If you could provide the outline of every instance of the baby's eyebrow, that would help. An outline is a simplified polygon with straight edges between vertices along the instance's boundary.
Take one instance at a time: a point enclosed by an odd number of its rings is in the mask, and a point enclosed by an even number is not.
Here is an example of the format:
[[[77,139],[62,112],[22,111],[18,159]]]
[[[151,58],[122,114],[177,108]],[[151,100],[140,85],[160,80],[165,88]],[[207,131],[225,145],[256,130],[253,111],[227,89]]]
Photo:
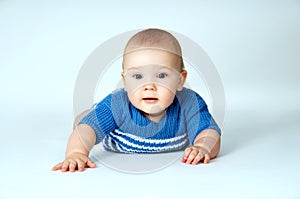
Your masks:
[[[137,70],[139,68],[137,67],[131,67],[129,68],[125,69],[127,70]]]
[[[170,67],[162,66],[163,67],[159,67],[158,69],[162,69],[171,70],[171,71],[176,70]]]
[[[156,65],[156,69],[162,69],[175,70],[174,68],[165,66],[161,66],[157,67]],[[138,70],[142,67],[129,67],[131,68],[127,68],[126,70]],[[144,67],[143,65],[142,68]],[[151,67],[150,65],[149,67]]]

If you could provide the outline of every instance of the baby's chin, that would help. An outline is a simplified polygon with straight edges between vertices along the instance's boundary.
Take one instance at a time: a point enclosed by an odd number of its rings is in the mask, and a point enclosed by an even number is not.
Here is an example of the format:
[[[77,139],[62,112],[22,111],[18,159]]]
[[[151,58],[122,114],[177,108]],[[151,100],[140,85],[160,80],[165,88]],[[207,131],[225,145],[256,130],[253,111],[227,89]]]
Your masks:
[[[161,111],[163,112],[155,113],[145,113],[145,111],[143,115],[150,120],[154,122],[159,122],[165,115],[165,111]]]
[[[141,110],[145,115],[154,117],[164,115],[165,111],[165,110],[162,106],[158,105],[155,105],[150,108]]]

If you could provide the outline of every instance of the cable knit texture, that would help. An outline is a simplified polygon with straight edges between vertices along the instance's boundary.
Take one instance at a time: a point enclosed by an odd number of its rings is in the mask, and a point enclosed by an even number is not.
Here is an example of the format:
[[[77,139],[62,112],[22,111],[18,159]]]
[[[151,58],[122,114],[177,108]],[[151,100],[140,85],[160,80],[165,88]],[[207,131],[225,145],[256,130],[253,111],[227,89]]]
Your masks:
[[[202,131],[206,129],[214,129],[221,134],[221,131],[209,112],[206,104],[202,98],[195,92],[190,89],[185,88],[177,92],[173,102],[167,109],[164,117],[159,122],[155,123],[144,116],[141,111],[135,108],[130,102],[128,98],[127,93],[123,88],[115,91],[110,94],[100,102],[96,104],[86,116],[81,119],[78,124],[87,124],[96,132],[96,144],[103,142],[103,146],[108,150],[117,152],[132,153],[153,153],[180,150],[193,143],[196,136]]]

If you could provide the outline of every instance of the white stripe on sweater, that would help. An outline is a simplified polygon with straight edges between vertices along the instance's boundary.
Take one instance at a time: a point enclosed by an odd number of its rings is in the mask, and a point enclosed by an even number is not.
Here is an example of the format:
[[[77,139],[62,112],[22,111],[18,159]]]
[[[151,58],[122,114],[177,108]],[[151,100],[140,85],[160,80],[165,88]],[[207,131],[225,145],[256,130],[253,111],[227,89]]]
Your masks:
[[[157,146],[156,148],[154,145],[154,147],[139,145],[132,143],[122,137],[115,135],[112,133],[109,134],[120,142],[125,144],[126,145],[131,147],[134,148],[146,150],[150,150],[163,151],[172,149],[177,148],[184,145],[187,141],[187,139],[183,139],[183,141],[177,144],[173,145],[169,145],[161,147]],[[123,148],[127,148],[126,149],[128,148],[126,147],[121,144]],[[180,137],[185,137],[183,136],[177,136]],[[170,140],[172,139],[167,139]],[[177,138],[176,136],[175,138]],[[159,141],[158,139],[157,141]]]
[[[122,132],[116,129],[115,131],[115,133],[120,134],[135,140],[139,142],[141,142],[153,144],[160,144],[174,142],[184,138],[188,135],[185,134],[172,138],[164,139],[155,140],[157,139],[147,139],[140,137],[127,133]],[[111,136],[114,132],[111,132],[110,134]]]
[[[109,148],[110,150],[117,151],[113,148],[112,144],[112,140],[111,137],[107,137],[107,138],[103,143],[103,144],[105,148]],[[107,141],[107,145],[106,143]]]
[[[117,142],[116,144],[117,150],[120,152],[125,152],[120,146]]]
[[[166,146],[164,150],[160,149],[164,147],[156,147],[156,148],[155,150],[151,150],[150,152],[150,150],[146,150],[145,148],[145,150],[139,149],[131,149],[124,146],[121,146],[127,151],[122,150],[125,152],[138,152],[142,153],[157,152],[162,152],[167,150]]]

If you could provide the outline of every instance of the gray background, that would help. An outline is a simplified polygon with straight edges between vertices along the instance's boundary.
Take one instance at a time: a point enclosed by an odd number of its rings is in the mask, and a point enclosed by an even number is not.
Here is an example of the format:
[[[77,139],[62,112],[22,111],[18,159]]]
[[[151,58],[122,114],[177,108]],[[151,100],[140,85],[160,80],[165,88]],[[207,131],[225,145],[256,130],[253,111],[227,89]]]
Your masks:
[[[185,197],[212,198],[300,198],[300,193],[297,189],[300,183],[299,158],[300,80],[299,75],[300,53],[300,1],[294,1],[205,1],[128,1],[121,3],[117,1],[103,2],[97,1],[9,1],[0,1],[0,88],[1,92],[0,105],[1,114],[0,165],[0,198],[80,198],[84,197],[105,198],[181,198]],[[63,159],[67,139],[71,131],[73,117],[72,102],[74,84],[81,66],[90,53],[100,44],[115,35],[129,30],[154,27],[172,30],[187,36],[202,46],[214,62],[223,80],[227,102],[225,123],[220,156],[207,165],[190,166],[182,164],[178,161],[163,170],[143,175],[132,175],[118,172],[98,163],[98,169],[88,170],[83,173],[65,173],[49,171],[52,166]]]

